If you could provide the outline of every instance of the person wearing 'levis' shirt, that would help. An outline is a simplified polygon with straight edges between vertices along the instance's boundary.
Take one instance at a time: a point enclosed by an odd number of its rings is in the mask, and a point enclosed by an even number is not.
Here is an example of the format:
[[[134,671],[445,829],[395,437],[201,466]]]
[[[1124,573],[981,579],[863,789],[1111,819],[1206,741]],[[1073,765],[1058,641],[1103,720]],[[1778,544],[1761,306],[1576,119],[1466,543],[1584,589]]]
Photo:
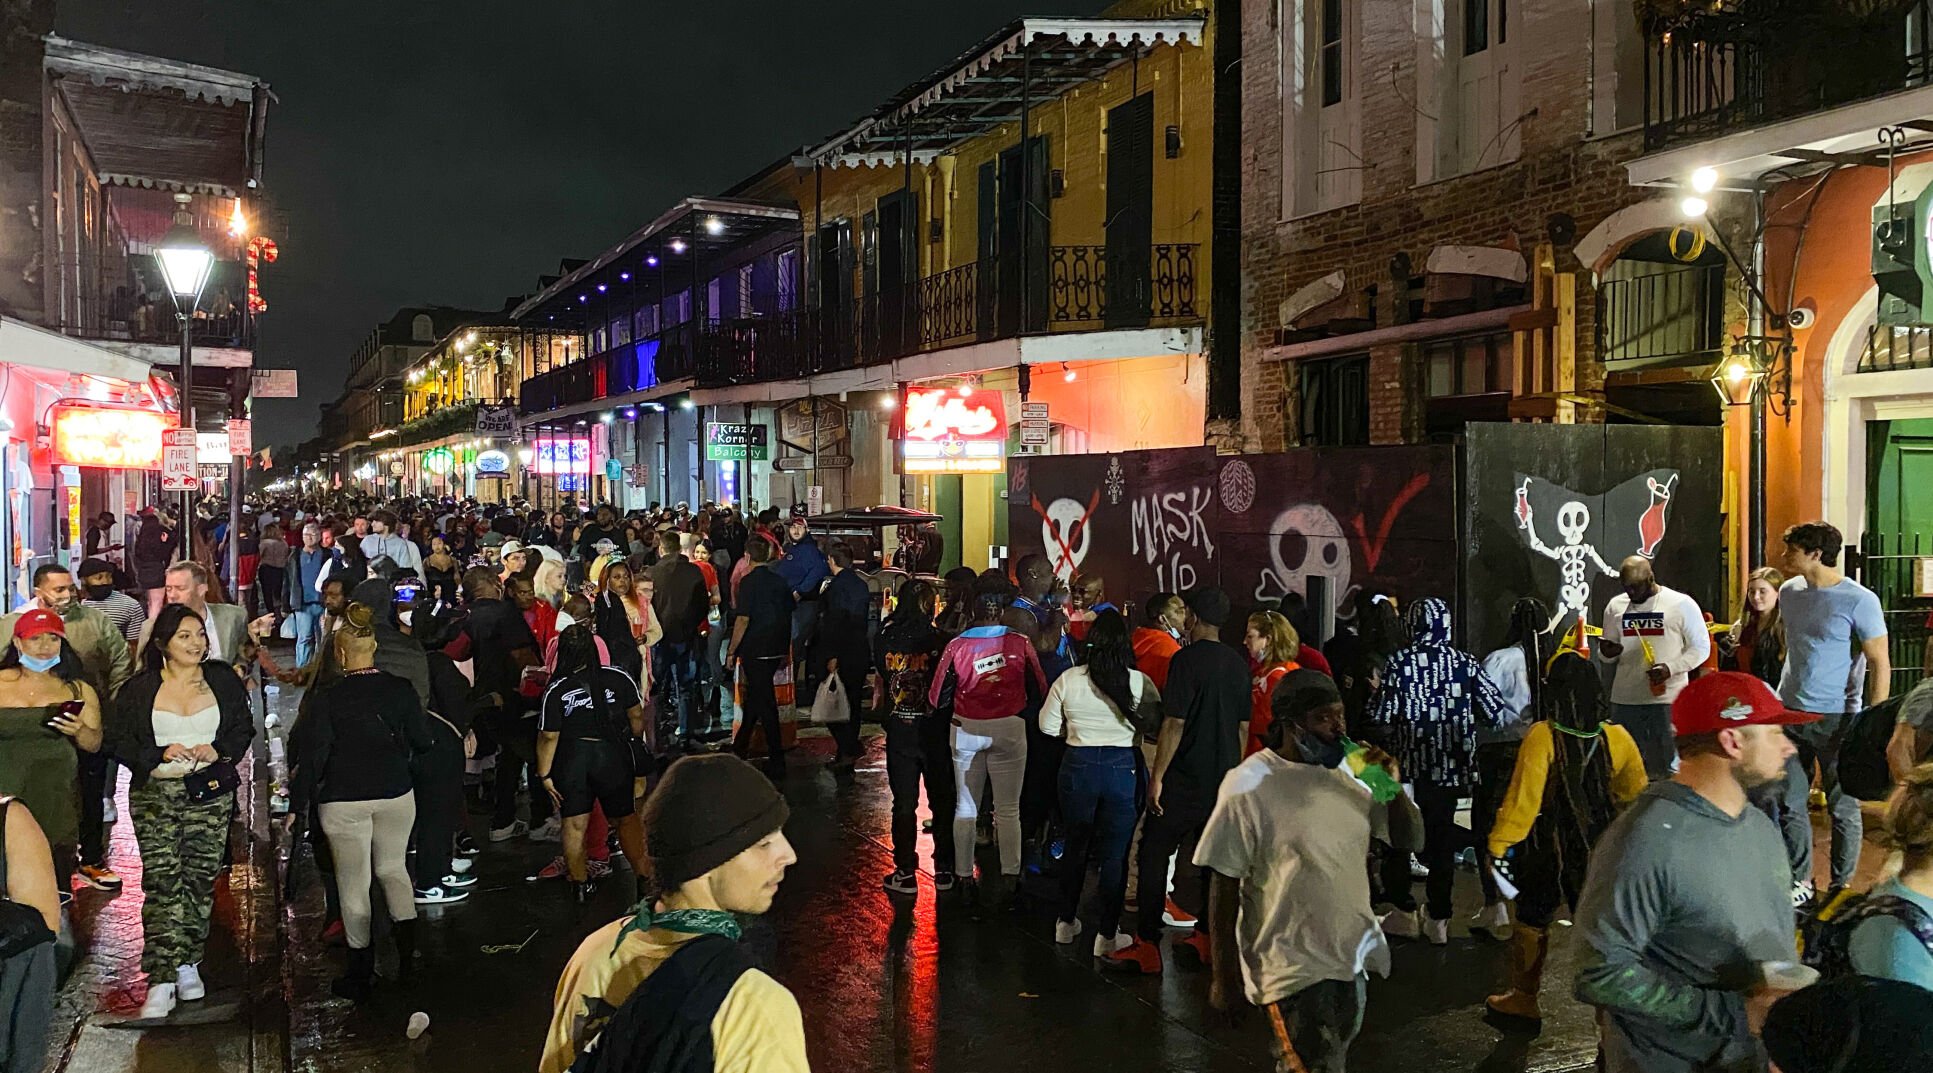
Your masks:
[[[971,882],[978,804],[976,789],[991,777],[1003,875],[1017,881],[1021,863],[1021,836],[1018,811],[1027,751],[1026,726],[1019,712],[1042,701],[1048,685],[1030,638],[999,624],[1012,598],[1009,592],[982,592],[976,599],[973,625],[946,646],[929,690],[929,700],[936,711],[953,713],[952,748],[956,779],[955,834],[956,874],[961,882]]]

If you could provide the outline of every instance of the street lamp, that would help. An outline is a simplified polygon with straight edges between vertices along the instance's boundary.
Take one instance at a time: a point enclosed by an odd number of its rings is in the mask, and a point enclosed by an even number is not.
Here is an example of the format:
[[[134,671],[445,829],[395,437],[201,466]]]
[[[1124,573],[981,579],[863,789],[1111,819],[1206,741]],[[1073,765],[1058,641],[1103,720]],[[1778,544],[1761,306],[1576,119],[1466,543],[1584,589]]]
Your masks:
[[[1790,343],[1788,339],[1757,336],[1745,336],[1735,339],[1728,353],[1715,364],[1708,378],[1726,407],[1749,407],[1749,453],[1747,527],[1751,563],[1755,564],[1765,552],[1766,532],[1765,509],[1766,462],[1766,439],[1765,418],[1769,397],[1781,393],[1780,385],[1772,382],[1775,368],[1782,358],[1790,369]]]
[[[1734,344],[1732,351],[1719,361],[1712,371],[1709,380],[1726,406],[1743,406],[1752,404],[1763,387],[1767,376],[1767,370],[1752,348],[1742,340]]]
[[[174,223],[155,252],[167,285],[175,299],[181,332],[180,345],[178,407],[180,429],[195,428],[192,398],[192,321],[194,311],[213,265],[214,256],[201,239],[189,207],[191,196],[185,193],[177,193]],[[192,492],[183,492],[182,525],[187,526],[192,508]]]

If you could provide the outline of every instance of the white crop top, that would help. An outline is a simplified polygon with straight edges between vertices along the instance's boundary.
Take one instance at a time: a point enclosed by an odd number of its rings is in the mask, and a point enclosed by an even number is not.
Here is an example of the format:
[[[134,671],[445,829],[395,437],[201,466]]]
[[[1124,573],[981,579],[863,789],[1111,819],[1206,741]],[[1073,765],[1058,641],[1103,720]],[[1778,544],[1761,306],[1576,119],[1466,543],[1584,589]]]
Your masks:
[[[199,711],[185,716],[156,709],[152,714],[156,745],[165,752],[170,745],[194,746],[199,745],[212,745],[219,727],[220,713],[218,705],[212,704]],[[159,764],[151,773],[152,778],[180,779],[200,765],[191,761],[170,761]]]

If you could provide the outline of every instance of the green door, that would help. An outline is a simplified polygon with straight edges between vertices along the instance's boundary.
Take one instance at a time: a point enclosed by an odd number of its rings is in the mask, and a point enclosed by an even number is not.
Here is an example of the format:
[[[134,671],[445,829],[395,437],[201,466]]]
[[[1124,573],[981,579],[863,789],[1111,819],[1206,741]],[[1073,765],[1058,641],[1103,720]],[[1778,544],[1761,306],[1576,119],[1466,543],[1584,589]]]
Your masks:
[[[1878,594],[1887,614],[1895,696],[1916,683],[1921,676],[1928,612],[1933,603],[1917,596],[1918,559],[1933,555],[1933,456],[1933,418],[1868,422],[1868,524],[1859,579]]]

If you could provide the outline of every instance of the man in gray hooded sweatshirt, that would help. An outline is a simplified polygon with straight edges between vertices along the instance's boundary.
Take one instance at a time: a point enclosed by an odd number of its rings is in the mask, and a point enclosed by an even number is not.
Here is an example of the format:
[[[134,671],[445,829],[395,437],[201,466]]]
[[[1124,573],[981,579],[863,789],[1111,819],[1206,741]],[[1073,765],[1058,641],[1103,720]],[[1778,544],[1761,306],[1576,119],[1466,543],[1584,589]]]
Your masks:
[[[1598,1009],[1606,1071],[1610,1073],[1756,1073],[1766,1067],[1755,1036],[1771,1003],[1785,993],[1767,978],[1767,963],[1797,961],[1789,870],[1778,828],[1747,800],[1748,791],[1778,780],[1794,748],[1781,728],[1819,718],[1790,711],[1766,685],[1749,674],[1722,671],[1695,679],[1672,703],[1672,723],[1681,764],[1675,776],[1652,784],[1609,828],[1592,857],[1575,924],[1581,951],[1575,994]]]

